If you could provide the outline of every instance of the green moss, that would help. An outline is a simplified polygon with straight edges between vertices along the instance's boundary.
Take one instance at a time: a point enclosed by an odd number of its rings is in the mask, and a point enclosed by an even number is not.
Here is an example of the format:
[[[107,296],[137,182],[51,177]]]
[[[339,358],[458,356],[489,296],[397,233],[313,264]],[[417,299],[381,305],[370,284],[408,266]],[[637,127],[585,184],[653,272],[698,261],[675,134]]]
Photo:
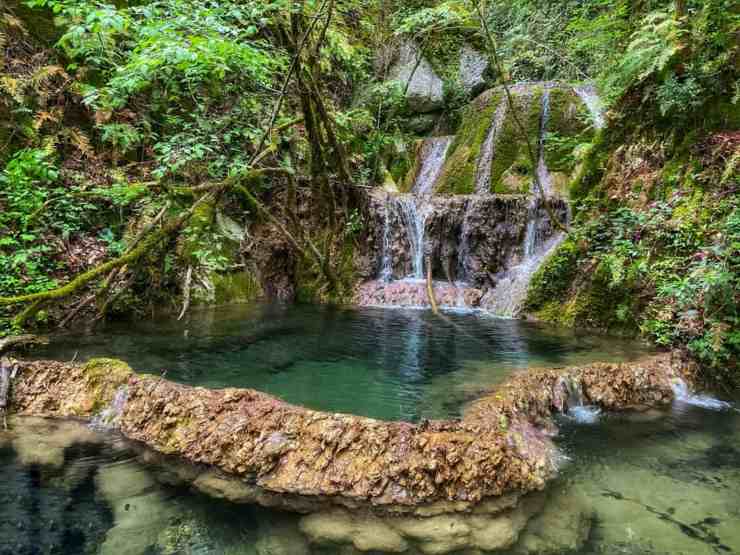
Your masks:
[[[477,162],[478,156],[489,130],[496,110],[503,97],[502,90],[491,90],[481,95],[465,110],[462,123],[454,141],[450,147],[448,156],[438,181],[437,192],[444,194],[469,194],[474,192],[477,169]]]
[[[526,142],[521,133],[511,109],[508,109],[499,135],[495,147],[495,154],[491,166],[491,191],[497,193],[528,193],[534,170]],[[540,86],[529,90],[527,94],[519,94],[515,96],[515,107],[526,128],[528,138],[533,148],[537,148],[539,137],[541,106],[541,101],[543,90]]]
[[[124,362],[116,359],[96,358],[87,362],[83,367],[83,371],[87,384],[87,389],[90,393],[89,401],[85,407],[80,407],[78,414],[94,414],[106,407],[112,402],[116,392],[122,385],[126,384],[130,376],[134,374],[133,370]]]
[[[211,279],[215,289],[215,302],[219,304],[249,302],[259,298],[262,294],[262,289],[257,279],[251,273],[245,272],[222,274],[214,274]]]
[[[553,303],[559,304],[565,301],[569,289],[576,275],[578,258],[579,254],[577,244],[571,239],[566,239],[550,257],[544,262],[531,279],[524,310],[537,313]]]

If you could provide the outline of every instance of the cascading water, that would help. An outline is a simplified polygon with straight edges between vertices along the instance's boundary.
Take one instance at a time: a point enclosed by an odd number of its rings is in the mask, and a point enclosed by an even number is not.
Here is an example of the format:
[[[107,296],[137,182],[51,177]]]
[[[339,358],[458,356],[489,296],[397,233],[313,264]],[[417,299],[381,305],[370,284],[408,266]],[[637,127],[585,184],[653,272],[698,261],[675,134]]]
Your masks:
[[[555,196],[550,175],[545,156],[545,141],[550,111],[549,106],[550,94],[546,86],[542,96],[539,145],[539,157],[536,176],[543,191],[535,190],[528,209],[527,225],[522,245],[522,257],[519,263],[510,267],[499,277],[494,288],[485,295],[483,303],[486,308],[498,316],[509,317],[517,316],[526,297],[527,290],[532,276],[547,257],[559,244],[564,239],[564,234],[558,233],[547,238],[541,231],[540,204],[548,201]]]
[[[426,256],[432,254],[436,267],[444,269],[447,280],[433,282],[434,294],[439,305],[445,307],[477,307],[503,317],[515,317],[520,314],[532,276],[565,237],[550,220],[546,203],[555,210],[559,221],[568,223],[570,217],[568,204],[559,196],[555,175],[549,171],[545,149],[551,111],[559,113],[562,95],[556,96],[554,91],[567,90],[570,99],[577,94],[590,113],[596,128],[604,125],[600,102],[593,86],[566,86],[554,83],[522,83],[513,89],[517,99],[531,104],[539,91],[540,122],[535,174],[541,188],[532,183],[529,197],[491,194],[491,168],[499,153],[508,152],[502,144],[504,127],[511,111],[507,99],[500,99],[485,131],[485,140],[474,158],[474,194],[432,198],[453,137],[432,138],[424,141],[419,150],[420,165],[409,194],[389,194],[378,213],[383,216],[380,279],[367,282],[357,296],[359,304],[424,307],[429,304],[424,280]],[[569,109],[567,117],[574,117]]]
[[[116,428],[125,406],[128,399],[128,388],[124,385],[117,390],[110,405],[103,410],[91,419],[90,423],[90,427],[96,429],[109,429]]]
[[[424,252],[426,219],[429,212],[428,200],[433,192],[434,185],[442,169],[447,151],[454,137],[446,136],[426,139],[420,149],[422,163],[411,190],[411,194],[389,195],[384,208],[384,221],[383,258],[380,277],[386,281],[391,279],[393,272],[392,266],[390,220],[396,219],[402,222],[410,248],[411,273],[407,277],[418,279],[424,279]]]
[[[491,170],[491,165],[495,156],[496,144],[506,118],[508,103],[507,101],[501,101],[495,111],[492,123],[478,157],[476,173],[476,193],[483,194],[490,192]]]
[[[591,85],[574,86],[575,93],[580,97],[590,112],[594,125],[598,129],[605,127],[605,121],[603,113],[603,107],[595,86]]]
[[[380,279],[387,282],[392,278],[393,269],[392,268],[392,261],[391,248],[389,203],[387,200],[384,205],[383,224],[383,234],[382,257],[380,275]]]
[[[422,165],[416,178],[412,190],[412,194],[421,199],[433,192],[433,187],[442,170],[446,155],[454,137],[452,136],[445,136],[425,139],[421,149]]]
[[[410,247],[410,257],[412,265],[412,272],[409,277],[417,279],[423,279],[424,265],[423,261],[424,255],[424,234],[427,215],[428,211],[422,202],[417,204],[417,199],[409,195],[395,197],[394,202],[405,228]]]

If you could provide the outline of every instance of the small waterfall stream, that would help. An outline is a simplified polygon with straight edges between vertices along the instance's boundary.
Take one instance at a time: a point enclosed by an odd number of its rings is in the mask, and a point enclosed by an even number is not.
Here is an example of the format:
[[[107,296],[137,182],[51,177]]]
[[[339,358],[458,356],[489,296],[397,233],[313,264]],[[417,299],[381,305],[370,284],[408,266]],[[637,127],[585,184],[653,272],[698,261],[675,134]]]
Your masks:
[[[395,216],[403,224],[410,247],[411,272],[407,277],[424,280],[424,253],[426,220],[429,213],[428,201],[433,192],[435,183],[441,172],[447,152],[453,140],[453,136],[426,138],[420,148],[421,166],[409,194],[388,195],[384,209],[384,241],[380,277],[386,281],[390,280],[393,274],[392,264],[390,220]]]
[[[603,105],[595,87],[595,86],[589,84],[575,87],[573,89],[587,107],[591,115],[594,125],[598,129],[605,127],[605,120],[603,112]]]
[[[536,190],[532,191],[533,196],[528,209],[527,225],[522,245],[522,253],[520,262],[510,266],[498,279],[494,288],[487,293],[483,303],[486,309],[499,316],[514,317],[518,315],[525,300],[531,277],[549,255],[560,243],[564,238],[564,233],[556,233],[548,238],[541,231],[542,217],[540,207],[543,202],[547,202],[556,196],[545,156],[545,142],[550,112],[549,102],[550,96],[549,90],[546,86],[541,101],[540,135],[538,146],[537,178],[542,188],[542,194]]]
[[[495,156],[496,144],[506,118],[508,102],[502,100],[495,111],[492,123],[478,157],[476,175],[476,185],[475,189],[477,194],[483,194],[490,192],[491,170],[492,162]]]
[[[474,193],[466,196],[458,195],[432,200],[435,184],[441,174],[453,137],[437,137],[424,140],[418,151],[420,164],[410,193],[386,195],[382,211],[382,248],[379,280],[369,282],[359,295],[360,303],[388,306],[427,306],[427,297],[424,289],[426,255],[434,256],[435,272],[445,271],[446,279],[435,281],[433,287],[440,306],[458,308],[480,308],[500,317],[516,317],[520,314],[532,276],[565,238],[550,221],[545,202],[555,209],[561,221],[567,222],[570,218],[569,206],[557,191],[558,185],[548,167],[546,145],[552,102],[556,102],[550,91],[566,89],[571,96],[575,93],[590,113],[595,128],[605,126],[602,106],[595,87],[591,85],[570,86],[550,82],[518,85],[517,95],[534,100],[534,86],[540,87],[540,115],[535,174],[542,190],[532,182],[529,197],[500,203],[495,200],[507,196],[490,194],[491,168],[496,158],[509,112],[508,101],[500,101],[492,115],[483,143],[475,158]]]

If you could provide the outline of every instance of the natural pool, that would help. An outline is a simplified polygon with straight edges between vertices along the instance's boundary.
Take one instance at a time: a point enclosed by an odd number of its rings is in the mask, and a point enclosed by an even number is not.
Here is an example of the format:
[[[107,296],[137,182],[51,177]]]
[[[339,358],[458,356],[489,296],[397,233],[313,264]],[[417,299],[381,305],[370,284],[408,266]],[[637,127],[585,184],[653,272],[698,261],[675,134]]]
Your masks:
[[[234,385],[255,387],[316,408],[357,412],[387,418],[417,418],[457,414],[463,401],[520,366],[577,364],[588,360],[631,358],[643,353],[640,345],[611,338],[577,335],[523,322],[492,319],[479,314],[448,314],[443,322],[422,311],[344,310],[310,307],[257,306],[195,313],[189,322],[158,321],[132,325],[119,324],[91,334],[68,335],[38,356],[66,358],[106,355],[124,358],[140,371],[158,372],[167,367],[169,378],[209,386]],[[175,554],[350,555],[358,553],[341,547],[309,547],[299,530],[300,516],[214,500],[172,484],[164,468],[146,463],[136,448],[110,433],[92,431],[80,423],[22,418],[11,422],[11,432],[0,432],[0,554]],[[584,424],[561,416],[558,443],[566,457],[549,502],[557,505],[560,526],[590,526],[588,540],[578,554],[707,554],[740,552],[740,414],[734,407],[678,401],[668,411],[626,415],[602,414],[594,424]]]
[[[347,412],[382,419],[417,421],[423,418],[443,418],[457,415],[464,400],[506,377],[515,368],[580,364],[596,360],[611,361],[633,359],[649,351],[637,342],[610,337],[582,334],[517,320],[495,318],[480,312],[447,312],[442,319],[424,310],[394,310],[377,308],[343,309],[324,306],[259,304],[197,311],[179,322],[171,317],[152,321],[111,323],[90,333],[69,333],[55,337],[51,345],[34,351],[39,358],[86,360],[97,355],[123,359],[137,371],[159,374],[165,371],[167,379],[208,387],[249,387],[272,394],[292,403],[330,412]]]

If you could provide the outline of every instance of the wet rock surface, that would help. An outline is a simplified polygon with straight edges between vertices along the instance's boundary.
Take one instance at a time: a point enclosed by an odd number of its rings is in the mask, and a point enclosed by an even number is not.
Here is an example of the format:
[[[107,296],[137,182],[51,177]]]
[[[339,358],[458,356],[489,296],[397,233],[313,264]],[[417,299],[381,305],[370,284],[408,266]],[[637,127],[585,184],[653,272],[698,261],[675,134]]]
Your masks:
[[[427,555],[457,552],[480,553],[515,548],[517,553],[557,552],[544,546],[577,549],[589,534],[592,511],[581,498],[556,489],[547,505],[541,490],[556,472],[559,456],[551,440],[556,430],[551,413],[564,412],[575,402],[587,402],[612,410],[663,405],[672,401],[681,365],[666,354],[621,364],[598,363],[579,367],[538,369],[517,374],[470,405],[461,421],[431,421],[416,425],[305,410],[252,390],[212,390],[179,385],[158,377],[137,375],[116,361],[94,360],[84,366],[45,361],[19,363],[21,372],[13,387],[13,410],[28,414],[61,417],[67,409],[82,417],[81,407],[90,407],[94,416],[112,402],[124,384],[129,392],[117,423],[125,437],[136,440],[143,462],[167,472],[149,471],[139,467],[107,467],[98,474],[95,484],[109,501],[115,522],[103,541],[104,552],[124,552],[132,546],[153,545],[173,515],[165,499],[150,487],[153,477],[177,486],[188,485],[210,496],[236,503],[254,503],[305,514],[299,525],[301,533],[280,534],[280,541],[268,535],[258,542],[258,552],[310,552],[307,541],[314,547],[343,545],[358,552],[416,553]],[[87,441],[83,434],[60,431],[58,420],[29,420],[55,426],[61,448]],[[68,397],[63,399],[41,383],[55,383]],[[129,538],[135,529],[138,543]],[[45,466],[59,464],[55,458]],[[100,372],[108,364],[111,372]]]
[[[111,403],[120,385],[128,385],[128,396],[118,423],[123,434],[164,454],[176,455],[192,463],[204,464],[269,492],[315,497],[333,496],[334,501],[370,505],[393,511],[413,511],[436,502],[461,504],[456,509],[470,508],[486,498],[540,489],[553,472],[554,450],[547,434],[547,419],[552,412],[567,410],[570,391],[577,385],[588,402],[610,409],[661,404],[673,399],[672,381],[677,374],[670,358],[663,356],[625,364],[595,364],[574,368],[537,370],[520,373],[471,405],[462,421],[428,421],[419,425],[380,421],[349,415],[323,413],[293,406],[260,392],[243,389],[212,390],[176,384],[160,378],[135,374],[117,361],[94,360],[83,366],[46,361],[23,363],[13,391],[13,409],[21,413],[48,416],[91,416]]]
[[[355,303],[361,306],[387,306],[420,308],[429,306],[428,290],[426,282],[417,280],[400,280],[392,282],[386,282],[382,280],[374,280],[361,284],[358,288],[355,295]],[[465,285],[443,282],[433,282],[434,298],[440,307],[471,308],[479,306],[482,291]]]
[[[493,287],[507,268],[520,262],[524,257],[525,238],[529,225],[539,242],[545,242],[557,233],[547,216],[544,201],[521,195],[486,195],[433,196],[427,200],[425,222],[424,251],[433,263],[432,273],[435,279],[449,281],[465,281],[469,286],[483,290]],[[403,211],[398,209],[395,195],[380,192],[367,197],[367,240],[365,244],[365,258],[375,261],[374,276],[380,276],[385,260],[392,279],[399,280],[412,274],[413,268],[411,240]],[[550,199],[555,211],[562,218],[568,213],[565,201]]]

